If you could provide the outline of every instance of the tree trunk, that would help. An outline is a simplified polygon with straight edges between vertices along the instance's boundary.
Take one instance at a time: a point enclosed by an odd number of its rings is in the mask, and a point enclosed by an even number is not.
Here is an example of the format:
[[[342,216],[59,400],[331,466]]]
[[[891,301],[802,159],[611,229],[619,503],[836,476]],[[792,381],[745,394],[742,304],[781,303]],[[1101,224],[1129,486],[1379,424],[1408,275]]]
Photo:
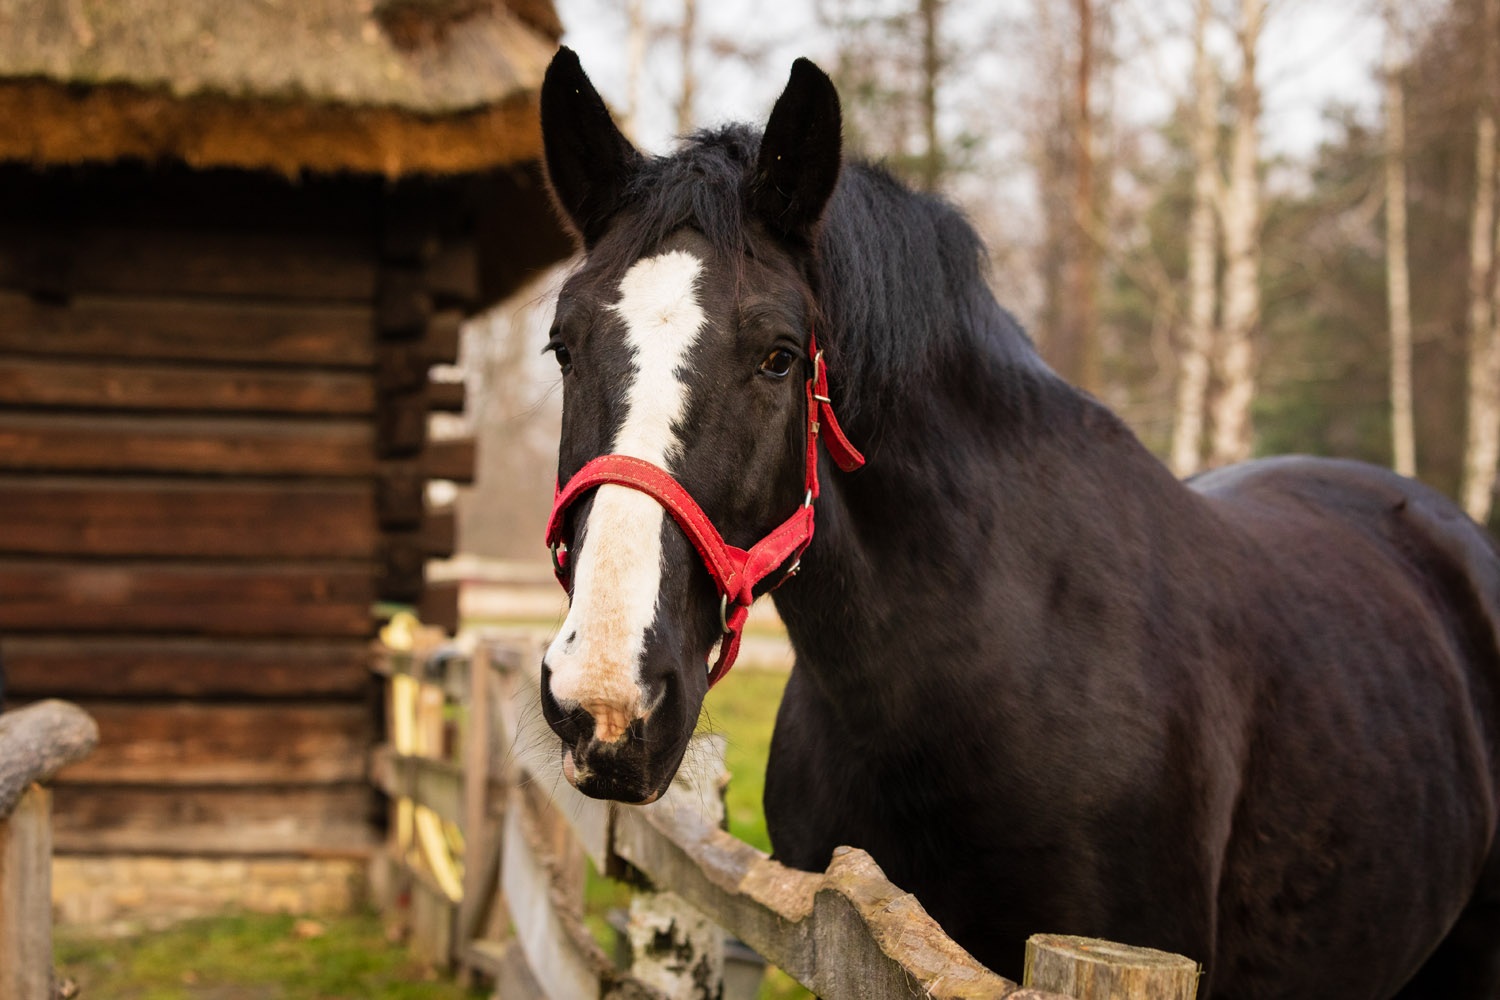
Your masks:
[[[1492,509],[1497,460],[1500,456],[1500,330],[1495,319],[1497,291],[1490,281],[1497,241],[1495,222],[1496,156],[1496,109],[1499,72],[1500,0],[1485,0],[1483,11],[1483,85],[1476,125],[1476,191],[1471,222],[1470,275],[1470,346],[1468,392],[1468,414],[1464,473],[1461,494],[1463,508],[1479,523],[1486,522]]]
[[[1072,339],[1076,347],[1075,370],[1068,375],[1081,389],[1098,395],[1102,388],[1097,307],[1098,249],[1093,231],[1096,214],[1094,183],[1095,159],[1091,94],[1094,70],[1094,0],[1075,0],[1078,26],[1078,58],[1076,66],[1074,184],[1072,212],[1074,235],[1074,258],[1069,269],[1072,276],[1070,296]]]
[[[635,137],[639,126],[640,98],[640,81],[644,63],[646,43],[646,27],[643,6],[645,0],[626,0],[627,39],[627,80],[626,107],[621,126],[627,136]]]
[[[696,0],[683,0],[683,12],[679,39],[682,77],[682,83],[677,110],[677,129],[679,134],[685,134],[692,129],[694,122],[694,102],[696,81],[693,65],[693,53],[696,42]]]
[[[1202,443],[1210,361],[1214,345],[1214,324],[1217,301],[1216,274],[1217,255],[1215,210],[1219,175],[1217,166],[1219,79],[1207,50],[1207,34],[1213,0],[1197,0],[1194,45],[1194,84],[1196,93],[1192,143],[1194,182],[1188,246],[1188,308],[1176,395],[1171,457],[1173,473],[1185,477],[1199,470],[1202,462]]]
[[[1397,472],[1406,476],[1416,476],[1416,467],[1412,375],[1412,340],[1407,242],[1403,43],[1396,0],[1386,0],[1385,103],[1386,107],[1385,178],[1387,283],[1391,349],[1390,380],[1393,465]]]
[[[1256,73],[1256,53],[1264,15],[1264,0],[1241,0],[1240,50],[1242,63],[1235,98],[1236,118],[1232,134],[1228,184],[1222,210],[1225,269],[1223,284],[1223,325],[1216,358],[1221,390],[1212,408],[1213,430],[1210,463],[1215,466],[1246,460],[1252,453],[1251,405],[1255,394],[1255,342],[1260,321],[1259,246],[1261,207],[1258,155],[1258,120],[1260,96]]]
[[[938,189],[943,167],[943,158],[939,142],[937,98],[941,65],[938,42],[938,29],[941,0],[919,0],[919,11],[922,23],[922,109],[926,146],[922,167],[922,185],[925,190],[934,192]]]

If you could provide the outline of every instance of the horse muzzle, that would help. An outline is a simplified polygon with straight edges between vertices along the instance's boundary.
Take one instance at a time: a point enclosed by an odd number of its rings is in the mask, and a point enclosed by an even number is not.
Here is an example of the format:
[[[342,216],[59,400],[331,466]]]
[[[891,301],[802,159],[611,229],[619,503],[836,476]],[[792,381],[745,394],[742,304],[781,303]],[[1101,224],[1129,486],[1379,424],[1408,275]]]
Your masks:
[[[564,778],[579,791],[591,797],[642,805],[656,800],[672,780],[687,743],[672,726],[663,726],[655,711],[640,713],[632,708],[593,702],[585,704],[558,701],[551,689],[550,672],[544,662],[541,681],[541,705],[543,716],[562,744]]]

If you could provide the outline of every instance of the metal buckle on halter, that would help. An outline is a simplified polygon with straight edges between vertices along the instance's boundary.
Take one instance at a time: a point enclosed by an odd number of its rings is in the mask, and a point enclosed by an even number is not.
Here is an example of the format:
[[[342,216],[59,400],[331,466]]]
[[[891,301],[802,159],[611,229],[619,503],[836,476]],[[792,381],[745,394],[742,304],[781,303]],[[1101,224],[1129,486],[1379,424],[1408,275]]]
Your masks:
[[[565,575],[566,570],[562,563],[561,556],[566,556],[569,550],[565,542],[559,541],[553,543],[550,547],[551,558],[555,574],[559,576]]]

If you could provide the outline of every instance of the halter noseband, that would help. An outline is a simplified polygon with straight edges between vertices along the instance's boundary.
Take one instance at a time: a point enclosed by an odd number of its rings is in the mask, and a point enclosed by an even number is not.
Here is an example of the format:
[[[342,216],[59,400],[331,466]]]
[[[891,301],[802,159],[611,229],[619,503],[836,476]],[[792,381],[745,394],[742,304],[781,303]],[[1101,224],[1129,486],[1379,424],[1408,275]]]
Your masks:
[[[806,385],[807,412],[805,496],[797,511],[747,550],[728,545],[700,506],[669,472],[645,460],[618,454],[601,455],[588,462],[556,493],[546,532],[558,581],[566,588],[571,574],[564,531],[565,511],[586,492],[607,483],[637,490],[653,498],[670,514],[698,552],[721,597],[720,615],[725,637],[716,663],[708,670],[710,688],[728,672],[736,657],[756,586],[790,558],[794,562],[776,586],[795,573],[814,532],[814,500],[818,497],[817,444],[821,436],[831,457],[842,471],[851,472],[864,464],[864,457],[847,439],[836,418],[829,398],[826,365],[811,333],[808,348],[814,370]]]

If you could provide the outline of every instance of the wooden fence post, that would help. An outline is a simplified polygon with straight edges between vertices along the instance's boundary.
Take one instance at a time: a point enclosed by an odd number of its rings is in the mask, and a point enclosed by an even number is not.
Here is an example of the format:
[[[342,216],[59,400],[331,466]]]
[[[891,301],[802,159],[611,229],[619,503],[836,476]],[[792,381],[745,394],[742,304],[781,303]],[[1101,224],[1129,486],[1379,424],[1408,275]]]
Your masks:
[[[723,991],[725,933],[715,922],[664,886],[655,891],[637,891],[631,899],[627,936],[632,954],[631,975],[672,997],[687,1000],[716,1000]],[[665,797],[668,807],[690,808],[717,827],[725,817],[722,793],[725,748],[722,736],[697,737]]]
[[[1025,961],[1024,986],[1058,993],[1081,1000],[1195,1000],[1200,970],[1197,963],[1182,956],[1152,949],[1066,935],[1034,935],[1027,942]]]
[[[39,784],[62,767],[86,756],[99,740],[95,721],[75,705],[50,699],[0,717],[0,1000],[49,1000],[53,995],[51,871],[51,794]]]
[[[53,997],[52,942],[50,791],[35,784],[24,793],[11,815],[0,821],[0,1000],[34,1000]]]

